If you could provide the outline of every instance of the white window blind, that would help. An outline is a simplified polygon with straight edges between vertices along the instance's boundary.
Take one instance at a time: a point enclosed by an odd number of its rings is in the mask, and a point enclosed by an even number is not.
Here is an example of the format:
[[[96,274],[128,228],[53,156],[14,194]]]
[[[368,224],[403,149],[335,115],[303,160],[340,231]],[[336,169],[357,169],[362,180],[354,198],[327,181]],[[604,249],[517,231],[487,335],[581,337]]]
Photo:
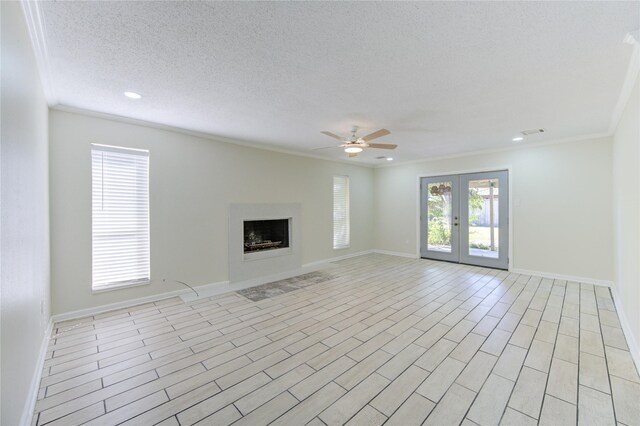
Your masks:
[[[92,144],[92,285],[94,290],[130,285],[150,280],[149,198],[148,191],[149,151],[120,148]]]
[[[349,176],[334,176],[333,181],[333,249],[349,248],[350,243],[350,223],[349,200]]]

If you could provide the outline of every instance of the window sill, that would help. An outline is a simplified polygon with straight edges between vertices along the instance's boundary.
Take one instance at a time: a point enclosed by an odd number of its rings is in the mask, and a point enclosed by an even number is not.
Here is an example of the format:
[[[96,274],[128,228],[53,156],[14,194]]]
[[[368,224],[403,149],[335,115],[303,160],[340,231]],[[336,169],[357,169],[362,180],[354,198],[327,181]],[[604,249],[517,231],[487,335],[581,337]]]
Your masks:
[[[346,245],[348,246],[336,247],[334,247],[333,250],[340,250],[349,249],[350,247],[350,245]]]
[[[102,293],[111,291],[116,290],[128,288],[141,286],[150,285],[151,280],[143,280],[145,281],[140,281],[120,283],[99,287],[101,288],[92,288],[92,294]]]

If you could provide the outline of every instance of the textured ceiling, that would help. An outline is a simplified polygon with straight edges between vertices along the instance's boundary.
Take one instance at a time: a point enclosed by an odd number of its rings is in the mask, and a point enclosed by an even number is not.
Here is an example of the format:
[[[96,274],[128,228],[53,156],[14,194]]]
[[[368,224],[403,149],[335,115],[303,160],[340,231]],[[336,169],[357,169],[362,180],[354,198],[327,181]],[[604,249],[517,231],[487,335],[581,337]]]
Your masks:
[[[626,33],[640,27],[640,2],[403,2],[256,2],[42,2],[41,11],[55,103],[154,122],[248,142],[334,158],[346,158],[341,150],[309,151],[313,147],[331,145],[333,140],[319,133],[322,129],[346,136],[352,124],[360,126],[363,134],[385,126],[393,133],[375,142],[399,144],[396,151],[370,150],[352,161],[381,163],[373,157],[389,154],[401,161],[513,146],[511,139],[521,130],[542,127],[548,132],[525,139],[524,144],[606,132],[624,80],[633,47],[622,42]],[[126,90],[142,93],[144,99],[134,102],[121,95]]]

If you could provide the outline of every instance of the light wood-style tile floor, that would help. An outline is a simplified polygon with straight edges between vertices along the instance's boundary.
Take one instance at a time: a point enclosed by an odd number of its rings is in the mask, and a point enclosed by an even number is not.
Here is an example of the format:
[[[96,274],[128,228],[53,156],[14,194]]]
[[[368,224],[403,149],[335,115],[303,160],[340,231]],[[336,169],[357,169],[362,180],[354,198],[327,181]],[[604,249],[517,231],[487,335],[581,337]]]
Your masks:
[[[255,303],[234,292],[185,304],[179,297],[55,325],[46,360],[33,424],[42,425],[154,425],[228,424],[241,425],[277,424],[282,425],[450,425],[608,424],[640,425],[640,379],[631,358],[608,288],[468,266],[374,254],[342,261],[331,272],[337,278]]]

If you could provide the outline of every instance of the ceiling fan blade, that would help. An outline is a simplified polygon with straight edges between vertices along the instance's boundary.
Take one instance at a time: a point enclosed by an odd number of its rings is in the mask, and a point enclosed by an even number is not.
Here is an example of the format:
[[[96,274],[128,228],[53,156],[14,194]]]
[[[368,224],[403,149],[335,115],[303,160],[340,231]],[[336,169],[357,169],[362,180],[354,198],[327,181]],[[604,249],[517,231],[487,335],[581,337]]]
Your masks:
[[[363,140],[366,142],[386,135],[390,134],[390,131],[386,129],[381,129],[361,138]]]
[[[325,149],[336,148],[340,148],[340,146],[333,145],[331,146],[326,146],[322,147],[312,148],[312,150],[318,150]]]
[[[348,157],[350,158],[358,156],[358,153],[348,153]]]
[[[394,149],[398,146],[395,144],[383,144],[372,143],[368,144],[370,148],[389,149]]]
[[[336,139],[341,141],[345,141],[343,140],[345,139],[331,132],[325,131],[321,131],[321,133],[328,136]]]

